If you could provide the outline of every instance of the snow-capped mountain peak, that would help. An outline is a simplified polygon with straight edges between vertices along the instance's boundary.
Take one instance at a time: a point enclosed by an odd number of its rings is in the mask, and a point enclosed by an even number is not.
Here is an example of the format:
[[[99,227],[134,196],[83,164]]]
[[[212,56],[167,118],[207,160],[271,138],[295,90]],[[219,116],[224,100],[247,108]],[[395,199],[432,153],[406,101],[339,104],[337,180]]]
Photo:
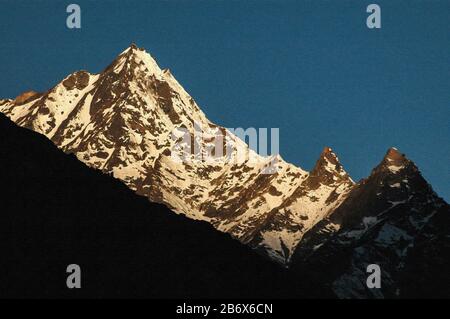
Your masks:
[[[128,72],[135,75],[141,76],[145,74],[149,76],[153,75],[157,77],[161,75],[162,71],[153,57],[143,49],[137,47],[133,42],[128,48],[118,55],[118,56],[111,65],[113,72],[118,74],[123,72],[125,76],[130,74],[125,74]]]
[[[376,197],[382,186],[390,191],[370,214],[376,214],[398,200],[397,192],[407,199],[424,186],[420,179],[408,178],[418,169],[394,148],[390,149],[382,162],[367,180],[355,185],[331,148],[325,146],[311,173],[286,162],[278,155],[267,157],[258,155],[243,141],[227,129],[210,122],[197,104],[168,69],[163,70],[149,53],[133,44],[125,50],[100,74],[92,74],[86,71],[73,72],[44,94],[27,92],[13,100],[0,100],[0,110],[18,124],[45,135],[64,151],[75,154],[80,161],[122,180],[128,187],[152,201],[165,204],[173,210],[194,219],[207,221],[219,230],[230,234],[235,238],[263,252],[280,263],[289,264],[293,254],[307,232],[340,210],[340,206],[367,192]],[[338,230],[341,225],[336,221],[329,229]]]

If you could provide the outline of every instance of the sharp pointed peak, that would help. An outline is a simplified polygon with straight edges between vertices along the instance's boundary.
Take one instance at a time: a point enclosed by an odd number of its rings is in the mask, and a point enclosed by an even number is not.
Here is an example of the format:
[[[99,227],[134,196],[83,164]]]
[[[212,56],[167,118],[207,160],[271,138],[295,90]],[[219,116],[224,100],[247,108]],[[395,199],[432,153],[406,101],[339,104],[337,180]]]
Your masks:
[[[322,154],[326,154],[331,153],[333,152],[332,148],[328,146],[325,146],[322,151]]]
[[[133,41],[123,52],[122,50],[122,54],[130,53],[134,53],[138,51],[143,51],[143,49],[138,47]]]
[[[308,180],[309,186],[313,188],[317,188],[319,184],[328,185],[335,185],[335,183],[341,183],[354,184],[354,182],[343,168],[343,166],[341,165],[337,156],[334,152],[331,147],[326,146],[323,149],[314,167],[310,172]]]
[[[133,42],[124,50],[118,55],[117,59],[119,59],[123,57],[125,57],[129,59],[131,57],[136,57],[142,60],[142,59],[146,59],[151,58],[149,59],[155,60],[154,59],[150,53],[145,50],[145,48],[139,47]]]
[[[344,172],[343,168],[339,161],[339,159],[335,152],[333,151],[331,147],[327,146],[325,147],[324,147],[315,165],[315,166],[311,172],[314,175],[319,174],[319,172],[328,171],[335,171]]]
[[[400,152],[396,147],[390,147],[387,151],[382,161],[382,163],[397,165],[402,165],[411,162],[406,156],[405,154]]]
[[[388,172],[393,174],[397,174],[407,168],[411,168],[413,172],[418,171],[418,169],[415,164],[415,163],[408,159],[405,154],[401,153],[396,147],[390,147],[386,152],[381,162],[373,169],[372,173],[384,172]]]
[[[339,159],[338,157],[331,147],[327,146],[325,146],[322,151],[319,159],[325,159],[329,162],[333,164],[337,164],[339,163]]]
[[[119,54],[110,66],[111,66],[114,72],[117,73],[124,69],[129,70],[130,68],[135,70],[140,69],[151,74],[159,74],[162,72],[157,63],[150,53],[148,53],[144,48],[140,48],[134,43],[130,43],[132,44]]]
[[[390,147],[387,151],[385,155],[385,159],[390,159],[395,160],[404,159],[405,157],[405,155],[400,152],[396,147]]]

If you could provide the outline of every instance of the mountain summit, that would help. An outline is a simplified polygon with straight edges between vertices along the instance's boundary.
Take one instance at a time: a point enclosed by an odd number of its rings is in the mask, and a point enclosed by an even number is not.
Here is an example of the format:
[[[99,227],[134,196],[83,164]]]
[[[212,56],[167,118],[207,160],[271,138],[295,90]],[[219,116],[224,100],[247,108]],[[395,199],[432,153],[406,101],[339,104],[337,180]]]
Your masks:
[[[368,178],[355,184],[346,172],[331,148],[325,147],[312,171],[308,172],[284,161],[280,156],[264,157],[255,153],[242,140],[226,129],[209,121],[192,97],[188,94],[169,71],[161,69],[149,53],[133,44],[125,50],[100,74],[92,74],[86,71],[73,72],[43,95],[30,91],[13,100],[0,100],[0,110],[17,124],[45,135],[66,153],[72,153],[88,166],[98,169],[121,180],[131,189],[153,202],[163,203],[174,211],[193,219],[209,222],[217,229],[229,234],[282,264],[288,266],[295,251],[314,231],[334,234],[344,227],[358,224],[363,218],[378,216],[401,204],[425,201],[445,205],[422,178],[415,165],[393,148],[389,149],[386,156]],[[200,150],[200,157],[215,151],[213,160],[199,160],[190,147]],[[181,153],[183,161],[174,160],[174,153]],[[267,167],[273,168],[273,174],[267,174]],[[203,135],[196,134],[200,126]],[[218,149],[224,149],[223,154],[217,154]],[[239,154],[245,154],[243,161]]]

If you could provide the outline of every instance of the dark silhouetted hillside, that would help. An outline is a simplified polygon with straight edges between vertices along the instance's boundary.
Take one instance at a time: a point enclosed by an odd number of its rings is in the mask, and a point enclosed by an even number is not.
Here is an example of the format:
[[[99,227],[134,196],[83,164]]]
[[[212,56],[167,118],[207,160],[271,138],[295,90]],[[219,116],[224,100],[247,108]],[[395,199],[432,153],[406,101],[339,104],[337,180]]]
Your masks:
[[[0,245],[2,257],[0,261],[0,297],[310,297],[320,293],[314,285],[308,285],[303,279],[296,285],[284,269],[260,256],[227,235],[216,231],[209,224],[193,221],[172,213],[164,206],[150,203],[146,198],[138,196],[117,180],[87,167],[73,156],[64,154],[42,135],[18,127],[4,116],[0,114],[0,180],[1,184]],[[73,263],[80,264],[82,271],[82,288],[69,290],[66,286],[66,266]]]

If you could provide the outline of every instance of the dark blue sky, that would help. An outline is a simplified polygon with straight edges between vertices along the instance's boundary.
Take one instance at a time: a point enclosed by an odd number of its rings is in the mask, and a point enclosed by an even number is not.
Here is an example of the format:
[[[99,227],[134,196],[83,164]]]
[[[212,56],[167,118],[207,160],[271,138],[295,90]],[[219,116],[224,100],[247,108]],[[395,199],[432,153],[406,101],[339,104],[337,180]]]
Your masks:
[[[26,90],[45,91],[74,70],[84,69],[98,73],[132,42],[152,53],[162,68],[170,68],[179,81],[196,100],[211,120],[226,127],[280,127],[280,152],[285,159],[310,170],[325,145],[332,147],[351,176],[356,180],[368,175],[390,146],[396,146],[418,165],[424,175],[439,194],[449,200],[450,120],[450,0],[420,1],[194,1],[76,1],[82,8],[82,30],[71,30],[66,27],[66,6],[72,2],[47,0],[23,1],[2,0],[0,14],[0,97],[13,97]],[[382,8],[382,29],[371,30],[366,27],[366,6],[374,2]]]

